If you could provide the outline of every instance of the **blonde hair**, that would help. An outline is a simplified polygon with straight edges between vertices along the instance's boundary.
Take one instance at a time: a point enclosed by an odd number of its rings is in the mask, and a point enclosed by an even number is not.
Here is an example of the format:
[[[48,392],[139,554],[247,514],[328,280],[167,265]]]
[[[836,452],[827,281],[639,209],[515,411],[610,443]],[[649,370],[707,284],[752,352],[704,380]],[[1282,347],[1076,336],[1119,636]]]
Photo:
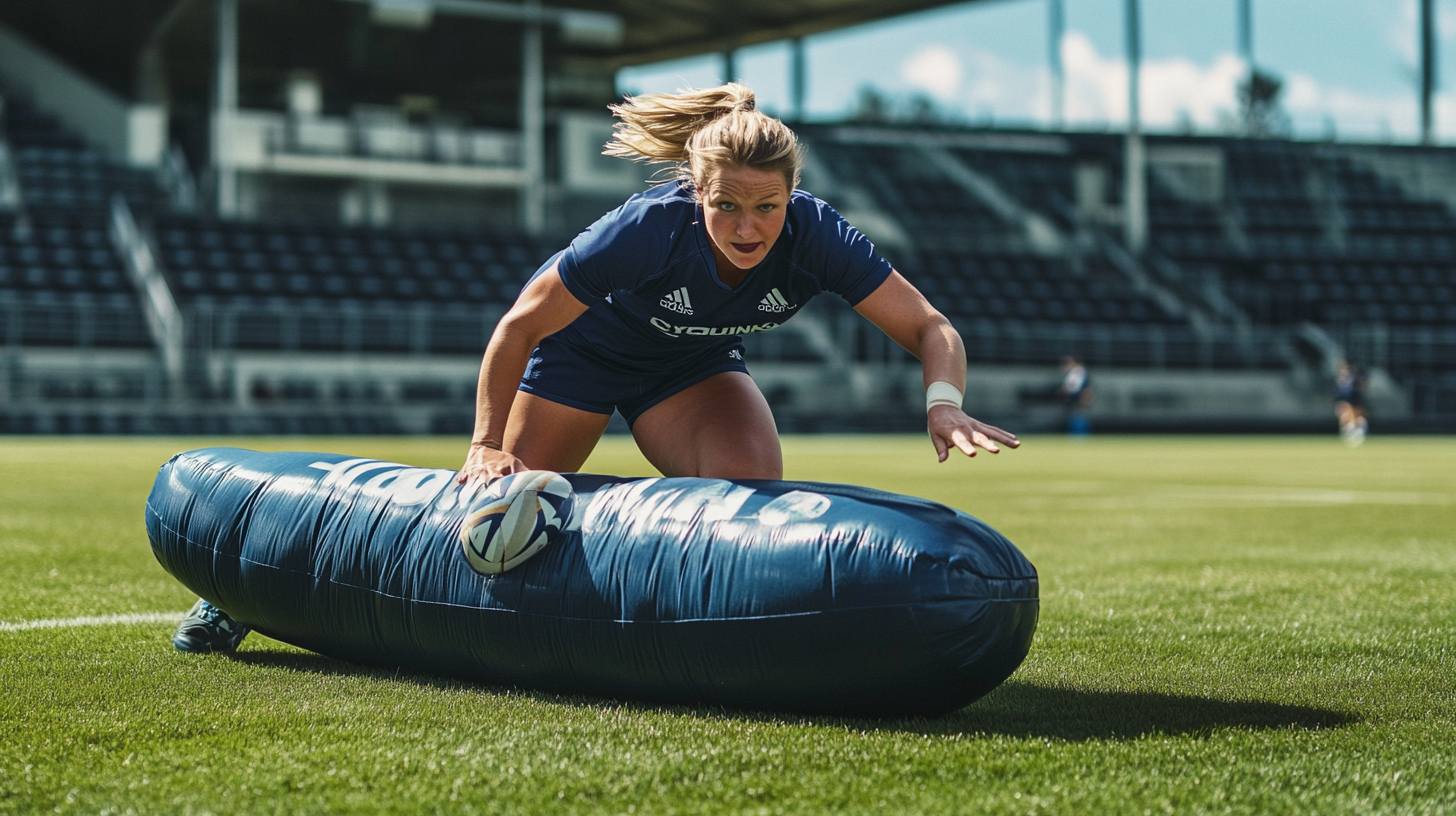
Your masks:
[[[682,91],[674,94],[657,93],[625,98],[624,102],[609,107],[620,121],[615,125],[613,139],[604,146],[603,154],[647,162],[670,163],[677,165],[676,177],[703,187],[713,173],[724,168],[737,166],[782,173],[790,192],[799,185],[802,166],[801,151],[796,135],[782,122],[757,110],[754,92],[742,84],[730,83],[714,88]]]

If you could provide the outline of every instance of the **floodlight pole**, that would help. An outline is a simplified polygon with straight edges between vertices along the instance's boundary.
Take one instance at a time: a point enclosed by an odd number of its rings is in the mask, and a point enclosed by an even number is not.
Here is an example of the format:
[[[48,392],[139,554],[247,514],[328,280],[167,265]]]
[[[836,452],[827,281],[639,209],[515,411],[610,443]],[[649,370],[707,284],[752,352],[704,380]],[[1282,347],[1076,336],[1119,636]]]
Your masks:
[[[791,102],[794,120],[800,122],[804,121],[806,113],[807,77],[807,64],[804,41],[801,36],[790,40],[790,63],[791,73],[790,82]]]
[[[1065,76],[1061,53],[1061,47],[1065,29],[1064,0],[1047,0],[1048,8],[1048,53],[1050,80],[1050,121],[1052,129],[1061,130],[1064,125],[1064,94]]]
[[[1238,37],[1239,52],[1248,69],[1252,72],[1254,66],[1253,57],[1253,39],[1252,0],[1238,0],[1237,13]]]
[[[1436,73],[1437,49],[1434,14],[1434,0],[1421,0],[1420,19],[1421,63],[1420,113],[1421,117],[1421,143],[1425,145],[1433,144],[1435,138],[1433,100],[1436,84]]]
[[[1252,0],[1237,0],[1237,29],[1239,53],[1245,65],[1245,81],[1251,91],[1256,69],[1253,56],[1253,37]],[[1242,125],[1246,135],[1255,132],[1254,106],[1250,103],[1246,108]]]
[[[520,111],[521,123],[523,183],[520,196],[522,229],[529,235],[540,235],[545,227],[544,118],[544,80],[542,27],[539,0],[526,0],[525,6],[532,14],[524,24],[522,39],[522,74]]]
[[[1124,215],[1124,239],[1128,250],[1136,256],[1146,248],[1148,237],[1148,219],[1146,197],[1146,159],[1143,139],[1140,128],[1140,77],[1141,45],[1139,0],[1125,0],[1126,45],[1128,69],[1128,124],[1125,142]]]
[[[216,0],[216,57],[214,101],[211,141],[216,200],[216,214],[222,218],[231,218],[236,214],[237,194],[237,172],[232,167],[229,137],[233,119],[238,107],[238,11],[237,0]]]

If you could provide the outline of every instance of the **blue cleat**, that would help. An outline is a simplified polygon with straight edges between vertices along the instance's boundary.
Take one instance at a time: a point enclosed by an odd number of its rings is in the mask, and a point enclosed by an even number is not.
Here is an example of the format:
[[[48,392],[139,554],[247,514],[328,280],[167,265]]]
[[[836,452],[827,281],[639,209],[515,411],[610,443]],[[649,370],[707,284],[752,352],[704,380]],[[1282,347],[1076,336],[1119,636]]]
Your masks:
[[[180,624],[172,640],[175,647],[182,652],[205,654],[215,652],[229,652],[234,650],[250,632],[249,628],[233,620],[223,611],[200,598]]]

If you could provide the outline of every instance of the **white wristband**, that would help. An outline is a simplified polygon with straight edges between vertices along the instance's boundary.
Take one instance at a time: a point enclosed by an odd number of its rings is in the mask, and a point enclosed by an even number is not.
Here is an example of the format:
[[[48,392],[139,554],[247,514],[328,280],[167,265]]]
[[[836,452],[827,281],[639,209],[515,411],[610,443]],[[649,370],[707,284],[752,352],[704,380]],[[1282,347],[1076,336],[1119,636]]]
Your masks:
[[[933,407],[940,405],[949,405],[958,409],[962,407],[963,397],[963,392],[948,382],[937,381],[930,384],[926,390],[926,408],[927,412]]]

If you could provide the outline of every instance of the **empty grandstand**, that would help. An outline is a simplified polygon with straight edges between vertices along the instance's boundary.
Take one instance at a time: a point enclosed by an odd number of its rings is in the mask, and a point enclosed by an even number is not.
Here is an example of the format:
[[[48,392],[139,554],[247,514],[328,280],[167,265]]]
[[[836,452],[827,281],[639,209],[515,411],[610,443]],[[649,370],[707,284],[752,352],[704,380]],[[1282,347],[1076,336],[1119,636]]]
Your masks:
[[[675,46],[670,22],[602,2],[586,10],[457,2],[476,35],[501,47],[473,62],[457,53],[430,4],[313,0],[292,11],[269,3],[119,4],[148,23],[108,44],[143,60],[134,93],[118,91],[117,58],[81,52],[59,15],[96,5],[69,0],[49,10],[0,8],[0,89],[4,99],[0,156],[0,432],[468,432],[478,359],[493,328],[529,275],[582,226],[643,183],[636,167],[600,156],[614,65],[713,45]],[[1124,138],[1115,134],[821,123],[800,126],[811,155],[804,185],[843,211],[963,332],[972,367],[967,405],[982,417],[1028,429],[1055,425],[1061,412],[1049,394],[1061,355],[1080,354],[1096,374],[1100,425],[1125,428],[1315,428],[1330,424],[1329,377],[1341,357],[1366,365],[1377,420],[1389,429],[1456,426],[1456,252],[1456,151],[1439,148],[1183,136],[1147,136],[1147,246],[1126,241]],[[749,337],[750,362],[784,429],[915,428],[919,369],[842,303],[822,301],[781,330]],[[333,25],[349,36],[311,50],[313,65],[245,44],[282,15],[314,33]],[[896,10],[884,3],[829,3],[830,11],[762,23],[762,38],[804,32]],[[388,59],[408,77],[386,82],[371,59]],[[162,76],[166,105],[147,96]],[[478,77],[433,76],[440,65]],[[216,44],[216,56],[198,53],[197,40]]]

